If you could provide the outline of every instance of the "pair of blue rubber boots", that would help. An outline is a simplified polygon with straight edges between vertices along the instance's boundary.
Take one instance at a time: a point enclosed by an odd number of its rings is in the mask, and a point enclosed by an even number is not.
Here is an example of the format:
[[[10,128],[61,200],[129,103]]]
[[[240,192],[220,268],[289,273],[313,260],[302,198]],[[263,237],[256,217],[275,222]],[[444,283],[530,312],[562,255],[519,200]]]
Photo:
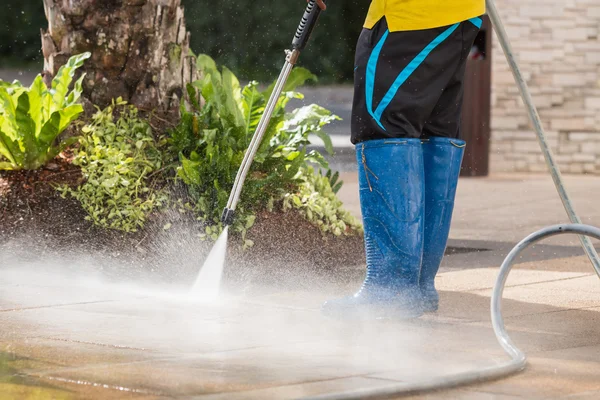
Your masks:
[[[367,264],[366,278],[361,288],[355,295],[325,302],[323,312],[328,315],[340,317],[358,315],[369,318],[415,318],[438,309],[439,297],[434,282],[446,248],[454,204],[454,200],[466,142],[461,140],[437,137],[426,139],[391,139],[367,141],[356,145],[359,177],[360,198],[365,236],[365,245]]]

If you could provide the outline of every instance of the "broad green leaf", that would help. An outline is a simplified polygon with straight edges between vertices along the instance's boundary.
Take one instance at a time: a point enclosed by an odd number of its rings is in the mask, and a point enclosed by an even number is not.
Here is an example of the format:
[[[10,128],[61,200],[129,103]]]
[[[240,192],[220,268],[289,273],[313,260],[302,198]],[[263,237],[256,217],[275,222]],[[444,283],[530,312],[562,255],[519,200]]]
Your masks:
[[[73,90],[72,90],[67,98],[66,103],[65,105],[68,106],[72,105],[78,102],[83,92],[83,81],[86,75],[85,73],[81,75],[81,76],[76,82],[74,85]]]
[[[21,154],[19,146],[18,141],[13,139],[2,131],[4,117],[0,114],[0,155],[4,156],[7,159],[13,164],[17,164],[19,159],[19,154]]]
[[[67,107],[59,111],[60,117],[59,131],[58,134],[62,133],[71,123],[78,118],[80,114],[84,111],[83,107],[79,104],[75,104]]]
[[[341,181],[332,187],[332,190],[336,195],[343,186],[343,181]]]
[[[190,160],[184,157],[183,157],[182,161],[182,165],[178,172],[178,176],[182,178],[183,181],[187,184],[199,184],[201,181],[201,175],[198,166],[200,162]]]
[[[259,123],[265,108],[265,102],[264,97],[257,89],[258,82],[250,82],[244,89],[242,93],[243,101],[243,112],[245,121],[246,135],[249,135],[254,133]]]
[[[329,164],[328,162],[318,151],[312,150],[306,156],[307,161],[317,164],[324,169],[329,169]]]
[[[221,112],[231,116],[233,124],[237,127],[244,127],[244,122],[242,98],[239,81],[235,75],[228,69],[224,67],[222,74],[222,84],[221,103],[222,105]]]
[[[188,99],[194,110],[200,110],[200,105],[197,91],[193,85],[188,83],[186,86],[187,93],[188,95]]]
[[[332,142],[330,135],[324,132],[319,130],[314,133],[323,141],[325,148],[328,154],[333,155],[334,151],[333,145]]]
[[[17,168],[19,167],[14,164],[6,162],[0,162],[0,170],[10,170],[19,169]]]
[[[339,172],[336,171],[332,176],[332,170],[328,171],[327,177],[329,180],[332,187],[338,182],[339,176]]]
[[[219,99],[217,96],[217,90],[220,84],[220,79],[217,79],[214,74],[207,74],[201,81],[197,81],[192,84],[199,89],[203,98],[205,99],[208,104],[213,102],[217,104],[217,108],[220,103]]]
[[[44,83],[41,75],[38,75],[32,84],[29,89],[29,97],[30,109],[29,114],[35,125],[35,136],[38,137],[42,127],[44,118],[43,107],[43,98],[46,91],[46,87]]]
[[[2,128],[5,134],[13,140],[18,140],[18,133],[19,129],[16,118],[16,103],[13,98],[8,92],[5,88],[0,87],[0,101],[2,104],[4,121],[3,122]]]
[[[291,161],[295,160],[299,155],[300,157],[301,152],[299,151],[295,151],[290,153],[286,156],[286,160]]]
[[[44,146],[39,146],[35,134],[35,124],[29,115],[30,104],[29,103],[29,96],[27,92],[23,92],[19,98],[16,110],[16,121],[19,128],[19,138],[25,150],[24,165],[22,166],[26,169],[37,169],[40,165],[38,164],[40,155],[45,150]]]
[[[76,70],[83,65],[84,61],[91,57],[91,53],[87,52],[82,54],[71,57],[66,64],[61,67],[52,82],[52,88],[54,92],[52,100],[53,103],[51,109],[51,113],[63,107],[69,91],[69,87],[74,77]]]
[[[221,76],[217,68],[215,61],[209,56],[205,54],[200,54],[197,59],[196,65],[198,70],[206,74],[214,75],[218,80],[221,80]]]
[[[265,155],[269,153],[268,150],[271,144],[271,139],[283,128],[284,122],[284,115],[274,116],[271,120],[258,151],[258,155]]]
[[[51,146],[53,142],[60,133],[61,113],[60,111],[55,111],[51,116],[45,123],[41,129],[39,136],[37,139],[39,143],[47,148]]]
[[[308,70],[304,68],[300,67],[295,67],[291,72],[289,77],[282,91],[285,92],[295,91],[299,87],[303,85],[310,80],[314,82],[318,82],[318,78]],[[271,93],[272,93],[276,83],[276,80],[263,93],[266,98],[270,97]]]

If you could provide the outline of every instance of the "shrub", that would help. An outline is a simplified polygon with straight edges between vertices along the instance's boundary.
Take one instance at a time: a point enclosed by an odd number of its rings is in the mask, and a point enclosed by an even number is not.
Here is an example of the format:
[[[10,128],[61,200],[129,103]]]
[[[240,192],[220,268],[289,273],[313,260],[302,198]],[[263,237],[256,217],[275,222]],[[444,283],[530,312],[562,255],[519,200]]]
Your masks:
[[[0,162],[0,169],[16,170],[23,169],[31,170],[40,168],[59,154],[65,148],[78,139],[74,138],[65,139],[55,146],[56,139],[83,111],[83,107],[78,102],[82,92],[82,85],[83,75],[75,84],[73,90],[69,92],[69,87],[74,77],[76,70],[91,56],[89,52],[73,57],[61,68],[52,82],[52,88],[48,89],[39,74],[29,88],[24,87],[17,81],[11,84],[0,81],[0,154],[8,161]]]
[[[119,98],[110,106],[94,115],[91,123],[83,128],[79,150],[72,163],[81,167],[85,182],[75,189],[65,187],[61,188],[64,196],[70,195],[78,200],[89,216],[85,218],[102,227],[130,232],[142,227],[148,216],[156,207],[164,203],[166,196],[153,189],[149,177],[162,168],[162,155],[158,149],[149,124],[138,116],[137,108],[128,105]],[[119,117],[113,116],[118,112]]]
[[[179,155],[178,175],[187,185],[200,219],[206,223],[206,236],[216,239],[221,229],[219,220],[222,209],[226,205],[235,176],[262,115],[273,85],[261,92],[258,88],[258,83],[253,81],[242,89],[236,76],[225,67],[219,72],[213,60],[201,54],[198,58],[198,65],[205,78],[188,86],[190,111],[183,106],[181,123],[170,134],[171,150]],[[324,231],[339,235],[348,233],[359,225],[340,210],[341,203],[334,201],[335,195],[328,179],[321,180],[308,165],[312,164],[328,170],[328,164],[320,152],[307,150],[310,134],[319,135],[326,145],[327,151],[332,152],[331,140],[321,129],[337,118],[329,111],[317,105],[303,107],[286,114],[285,107],[291,99],[304,97],[293,90],[305,82],[316,79],[307,69],[295,68],[281,96],[244,186],[233,227],[245,239],[246,231],[252,227],[257,212],[263,209],[273,210],[284,205],[284,199],[292,199],[292,207],[303,210],[303,216],[313,215],[309,219]],[[316,191],[308,201],[303,200],[308,191]],[[347,226],[337,223],[338,216]],[[201,99],[205,104],[200,107]]]
[[[350,227],[353,231],[361,230],[358,221],[347,211],[343,208],[343,204],[336,194],[342,186],[342,182],[338,182],[339,176],[338,172],[333,174],[330,169],[324,176],[321,172],[315,172],[312,166],[302,170],[301,177],[301,182],[295,192],[286,194],[283,200],[283,210],[296,210],[309,221],[316,225],[321,229],[323,233],[331,233],[338,237],[347,232]]]

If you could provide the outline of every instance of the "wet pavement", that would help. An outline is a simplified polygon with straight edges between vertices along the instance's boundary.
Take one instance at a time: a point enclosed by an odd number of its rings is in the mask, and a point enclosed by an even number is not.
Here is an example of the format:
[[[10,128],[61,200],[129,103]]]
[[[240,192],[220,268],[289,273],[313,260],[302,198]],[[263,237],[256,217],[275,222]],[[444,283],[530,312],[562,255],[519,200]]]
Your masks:
[[[349,287],[332,288],[326,293],[272,292],[250,298],[230,298],[217,305],[202,305],[187,300],[184,289],[138,287],[101,281],[87,276],[61,276],[58,271],[39,273],[24,264],[17,269],[0,271],[0,393],[37,393],[38,398],[118,398],[255,399],[283,399],[417,381],[496,364],[506,359],[495,340],[489,321],[489,298],[497,271],[488,266],[463,270],[444,269],[439,279],[442,301],[440,312],[414,321],[343,321],[324,318],[318,308],[325,299],[347,292]],[[429,395],[425,398],[554,398],[575,395],[590,399],[600,395],[600,337],[596,334],[600,316],[600,285],[584,257],[521,264],[510,278],[504,301],[507,326],[517,344],[529,354],[532,366],[524,373],[505,380]]]
[[[499,264],[515,242],[539,227],[566,220],[549,178],[542,176],[510,176],[461,180],[450,249],[438,280],[441,296],[441,311],[414,321],[347,321],[325,318],[318,309],[325,299],[351,292],[359,285],[363,266],[347,266],[356,272],[347,284],[318,285],[320,292],[268,288],[252,291],[253,297],[236,297],[234,293],[218,305],[200,305],[187,298],[187,287],[153,286],[106,281],[102,276],[75,272],[72,264],[67,274],[60,265],[0,265],[0,393],[8,393],[8,398],[71,399],[139,398],[144,399],[286,399],[413,382],[497,364],[507,359],[494,338],[489,315],[489,303]],[[524,373],[498,381],[413,398],[502,399],[540,399],[545,398],[600,399],[600,283],[573,237],[561,237],[545,242],[528,252],[510,277],[505,294],[504,313],[509,334],[530,357],[530,366]],[[600,225],[600,212],[596,207],[600,186],[596,177],[566,177],[575,203],[588,222]],[[340,194],[350,210],[359,215],[355,174],[344,174],[347,185]],[[300,273],[297,279],[309,280],[320,278]]]

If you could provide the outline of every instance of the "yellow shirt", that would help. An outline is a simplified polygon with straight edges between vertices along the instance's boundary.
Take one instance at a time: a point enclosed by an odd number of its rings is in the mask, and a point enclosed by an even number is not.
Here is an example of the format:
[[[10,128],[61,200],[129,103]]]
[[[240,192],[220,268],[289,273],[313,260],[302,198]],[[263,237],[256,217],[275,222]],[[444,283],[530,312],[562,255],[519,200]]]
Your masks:
[[[390,31],[404,31],[428,29],[450,25],[483,15],[485,12],[485,0],[373,0],[370,7],[364,27],[370,29],[383,17],[386,17],[388,25]]]

